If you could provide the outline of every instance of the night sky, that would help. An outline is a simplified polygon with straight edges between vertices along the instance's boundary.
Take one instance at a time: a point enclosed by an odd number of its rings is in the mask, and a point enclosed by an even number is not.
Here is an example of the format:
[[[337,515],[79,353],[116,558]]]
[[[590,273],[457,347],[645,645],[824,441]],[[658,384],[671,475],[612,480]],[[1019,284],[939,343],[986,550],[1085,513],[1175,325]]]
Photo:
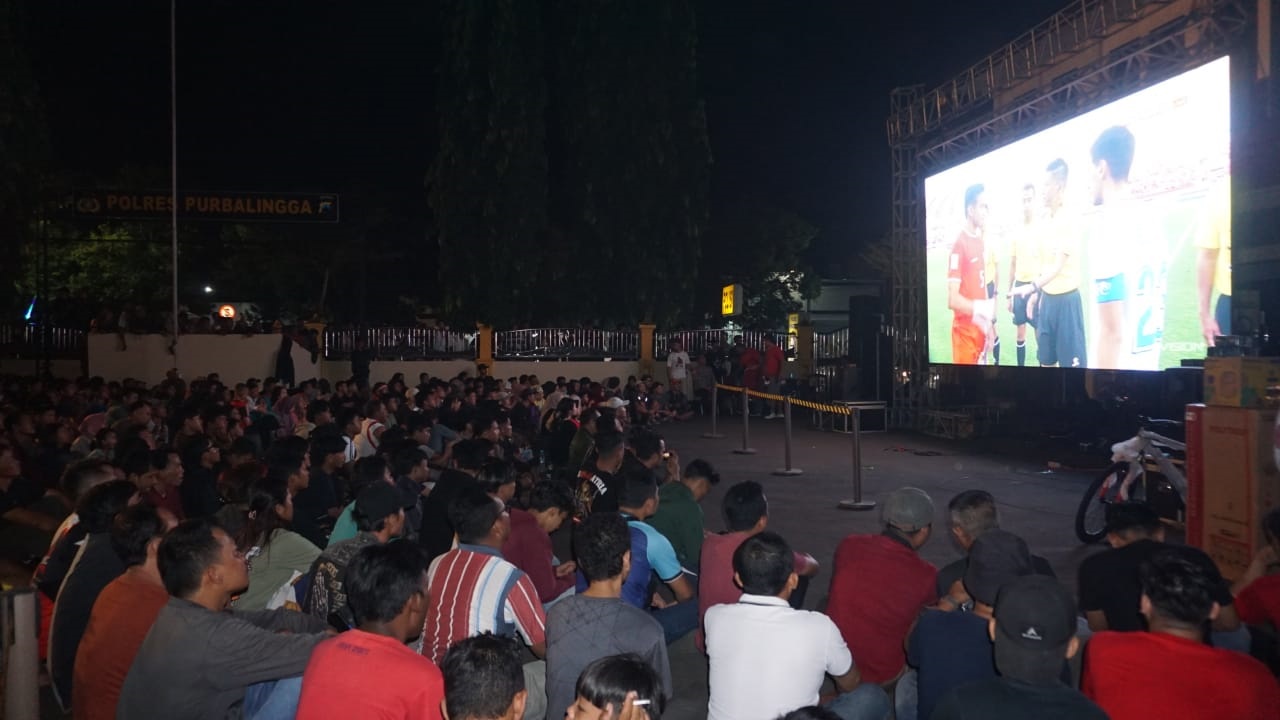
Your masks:
[[[934,86],[1063,7],[1063,0],[970,0],[966,2],[907,0],[873,4],[836,0],[705,0],[699,4],[700,78],[706,103],[714,163],[713,196],[761,196],[822,228],[818,259],[847,255],[849,247],[887,231],[889,223],[889,154],[884,131],[890,88],[915,82]],[[434,68],[440,45],[440,11],[433,2],[326,3],[279,1],[178,0],[180,184],[189,189],[338,191],[349,208],[356,193],[373,192],[388,199],[427,227],[424,180],[435,146]],[[111,178],[121,166],[169,167],[169,24],[168,2],[96,3],[49,0],[28,5],[30,52],[46,105],[58,168],[72,174]]]

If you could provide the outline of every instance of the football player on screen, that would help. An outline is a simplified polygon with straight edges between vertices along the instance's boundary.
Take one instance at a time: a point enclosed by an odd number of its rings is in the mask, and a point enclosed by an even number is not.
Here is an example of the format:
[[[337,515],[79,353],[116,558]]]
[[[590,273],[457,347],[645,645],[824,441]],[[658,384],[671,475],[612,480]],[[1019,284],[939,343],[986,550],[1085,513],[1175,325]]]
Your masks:
[[[1018,366],[1025,366],[1027,327],[1029,323],[1034,329],[1035,323],[1033,315],[1028,313],[1028,304],[1031,299],[1026,293],[1014,294],[1017,288],[1032,285],[1040,269],[1040,240],[1037,236],[1038,226],[1036,215],[1036,185],[1027,183],[1022,190],[1023,224],[1014,237],[1010,253],[1008,297],[1008,310],[1012,316],[1016,331],[1016,354]]]
[[[953,355],[952,362],[958,364],[979,364],[984,361],[988,343],[988,335],[993,333],[995,301],[989,297],[985,274],[986,256],[983,237],[988,213],[984,185],[976,184],[965,189],[964,200],[965,222],[951,250],[948,265],[948,307],[953,313],[952,340]]]
[[[1087,361],[1082,299],[1079,290],[1081,278],[1081,235],[1063,208],[1068,176],[1068,164],[1059,157],[1047,165],[1044,196],[1047,215],[1041,226],[1040,274],[1029,283],[1015,287],[1010,294],[1014,299],[1027,297],[1036,319],[1038,363],[1046,367],[1083,367]]]

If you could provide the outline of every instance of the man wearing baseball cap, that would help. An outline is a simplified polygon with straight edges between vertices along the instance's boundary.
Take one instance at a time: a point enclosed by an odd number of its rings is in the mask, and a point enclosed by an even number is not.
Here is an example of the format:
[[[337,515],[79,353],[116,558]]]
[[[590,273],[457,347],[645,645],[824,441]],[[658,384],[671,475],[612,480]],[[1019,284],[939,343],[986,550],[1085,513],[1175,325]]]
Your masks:
[[[988,633],[994,644],[995,665],[1001,676],[953,688],[941,697],[932,716],[934,720],[1053,718],[1070,718],[1074,720],[1105,720],[1108,716],[1096,705],[1061,681],[1064,662],[1079,652],[1080,644],[1076,636],[1076,609],[1070,595],[1055,579],[1041,575],[1027,575],[1005,583],[997,593],[993,616],[988,622]],[[1134,685],[1133,692],[1140,692],[1139,686]]]
[[[890,493],[881,503],[882,532],[874,535],[851,534],[838,545],[834,558],[828,612],[850,649],[865,681],[883,684],[896,680],[905,668],[904,640],[921,610],[936,602],[936,568],[916,554],[929,539],[935,514],[934,504],[928,494],[918,488],[904,487]]]
[[[402,534],[406,524],[405,508],[416,503],[417,497],[407,494],[395,486],[384,482],[374,482],[362,490],[356,499],[353,515],[359,532],[355,537],[341,541],[327,548],[317,559],[313,567],[311,582],[305,603],[308,612],[322,620],[329,620],[334,614],[348,627],[354,626],[354,620],[348,607],[343,579],[347,565],[362,548],[372,545],[384,545]]]
[[[992,529],[982,534],[972,545],[963,582],[972,602],[953,611],[927,610],[920,618],[908,641],[908,664],[918,671],[918,718],[930,718],[939,698],[950,689],[967,683],[995,677],[996,673],[987,626],[992,617],[998,594],[1003,586],[1019,578],[1033,573],[1033,564],[1028,546],[1020,537],[1001,529]],[[910,712],[898,712],[899,720],[903,720]],[[898,695],[904,695],[901,684]]]

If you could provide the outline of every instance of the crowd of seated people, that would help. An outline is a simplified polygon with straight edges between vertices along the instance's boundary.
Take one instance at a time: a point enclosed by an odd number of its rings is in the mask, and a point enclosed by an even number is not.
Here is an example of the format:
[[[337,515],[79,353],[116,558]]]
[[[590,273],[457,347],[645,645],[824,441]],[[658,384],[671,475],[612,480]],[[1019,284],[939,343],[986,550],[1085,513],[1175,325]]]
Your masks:
[[[904,486],[880,498],[880,532],[851,534],[837,544],[824,612],[803,609],[818,563],[771,529],[765,488],[751,479],[732,483],[719,495],[726,533],[708,533],[702,503],[723,481],[705,459],[684,463],[647,418],[631,415],[626,383],[473,377],[284,385],[271,378],[226,385],[216,375],[185,382],[173,374],[161,384],[6,380],[0,383],[0,569],[6,586],[34,585],[42,603],[41,650],[51,698],[74,718],[498,718],[656,720],[678,698],[667,648],[690,633],[709,666],[707,717],[720,720],[1057,717],[1268,717],[1280,706],[1280,688],[1267,666],[1250,656],[1249,628],[1280,621],[1280,509],[1262,519],[1270,544],[1232,586],[1204,552],[1166,541],[1158,518],[1142,503],[1114,505],[1108,515],[1110,548],[1080,564],[1077,602],[1022,538],[1000,527],[996,500],[983,490],[962,491],[941,513],[923,490]],[[954,542],[962,558],[940,570],[919,555],[936,528]]]

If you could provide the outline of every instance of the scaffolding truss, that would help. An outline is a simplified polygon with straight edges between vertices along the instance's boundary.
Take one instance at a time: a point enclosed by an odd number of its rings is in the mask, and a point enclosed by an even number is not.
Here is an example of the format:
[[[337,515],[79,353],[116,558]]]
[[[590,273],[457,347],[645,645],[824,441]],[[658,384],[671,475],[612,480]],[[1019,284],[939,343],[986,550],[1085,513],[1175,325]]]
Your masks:
[[[892,160],[893,324],[894,406],[890,417],[897,427],[916,427],[920,424],[927,370],[924,210],[924,175],[961,162],[1218,57],[1238,45],[1256,18],[1248,0],[1080,0],[939,88],[925,92],[918,86],[892,90],[887,128]]]

